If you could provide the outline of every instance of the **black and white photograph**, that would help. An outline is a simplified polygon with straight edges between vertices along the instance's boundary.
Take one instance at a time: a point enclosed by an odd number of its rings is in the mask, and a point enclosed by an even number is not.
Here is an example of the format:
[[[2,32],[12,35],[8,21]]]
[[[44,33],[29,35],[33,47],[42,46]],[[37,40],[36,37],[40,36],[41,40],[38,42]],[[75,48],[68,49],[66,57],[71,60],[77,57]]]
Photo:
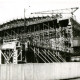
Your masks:
[[[80,0],[0,0],[0,80],[80,80]]]

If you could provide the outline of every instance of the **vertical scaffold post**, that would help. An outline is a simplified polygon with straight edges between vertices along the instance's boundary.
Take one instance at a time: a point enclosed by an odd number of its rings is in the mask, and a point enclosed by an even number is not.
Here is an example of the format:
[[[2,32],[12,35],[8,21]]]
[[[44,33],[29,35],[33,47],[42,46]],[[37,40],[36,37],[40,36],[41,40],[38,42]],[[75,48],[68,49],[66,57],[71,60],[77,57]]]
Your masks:
[[[36,51],[36,47],[34,47],[34,63],[36,61],[38,63],[37,57],[36,53],[37,55]]]
[[[17,64],[18,63],[17,56],[17,51],[18,50],[14,49],[14,53],[13,60],[13,64]]]
[[[0,65],[1,63],[1,49],[0,51]]]

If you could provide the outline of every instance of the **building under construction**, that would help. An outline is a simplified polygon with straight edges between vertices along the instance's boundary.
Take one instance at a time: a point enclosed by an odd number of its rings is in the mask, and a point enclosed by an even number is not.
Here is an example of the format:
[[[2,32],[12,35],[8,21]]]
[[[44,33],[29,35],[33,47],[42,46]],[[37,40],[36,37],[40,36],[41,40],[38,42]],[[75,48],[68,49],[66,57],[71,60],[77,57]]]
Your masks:
[[[77,7],[75,8],[66,9],[56,10],[51,11],[53,12],[47,11],[32,13],[33,14],[52,14],[52,16],[35,17],[31,18],[18,19],[7,22],[0,25],[0,64],[6,64],[11,63],[15,64],[26,63],[46,63],[61,62],[65,62],[80,61],[80,29],[80,25],[76,20],[74,15],[73,13],[78,9]],[[69,17],[64,18],[63,15],[64,14],[71,14],[71,16]]]

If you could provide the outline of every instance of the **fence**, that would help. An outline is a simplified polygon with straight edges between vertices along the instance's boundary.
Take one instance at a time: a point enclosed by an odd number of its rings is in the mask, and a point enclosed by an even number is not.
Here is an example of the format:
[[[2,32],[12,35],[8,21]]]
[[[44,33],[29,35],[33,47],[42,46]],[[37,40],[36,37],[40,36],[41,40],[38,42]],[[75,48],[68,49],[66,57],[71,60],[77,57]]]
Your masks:
[[[32,64],[34,63],[22,64],[16,64],[18,65],[14,64],[16,65],[12,64],[6,65],[7,64],[0,65],[0,80],[47,80],[62,79],[66,79],[71,78],[80,77],[80,63],[75,63],[77,62],[73,63],[74,62],[70,63],[47,63],[46,64],[44,63],[37,64],[37,63]]]

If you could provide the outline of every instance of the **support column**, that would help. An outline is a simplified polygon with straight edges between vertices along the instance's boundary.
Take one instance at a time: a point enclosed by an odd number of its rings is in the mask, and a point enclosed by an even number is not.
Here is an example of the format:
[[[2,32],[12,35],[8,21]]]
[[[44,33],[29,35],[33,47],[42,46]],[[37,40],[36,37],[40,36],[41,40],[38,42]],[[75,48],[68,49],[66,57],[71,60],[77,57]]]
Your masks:
[[[1,63],[1,49],[0,51],[0,65]]]
[[[36,49],[38,48],[34,47],[34,58],[37,63],[38,63],[37,54],[36,56],[37,53],[36,52],[37,50]]]
[[[13,64],[17,64],[18,62],[17,55],[17,51],[18,50],[14,49],[14,53],[12,54],[14,54],[13,59]]]

